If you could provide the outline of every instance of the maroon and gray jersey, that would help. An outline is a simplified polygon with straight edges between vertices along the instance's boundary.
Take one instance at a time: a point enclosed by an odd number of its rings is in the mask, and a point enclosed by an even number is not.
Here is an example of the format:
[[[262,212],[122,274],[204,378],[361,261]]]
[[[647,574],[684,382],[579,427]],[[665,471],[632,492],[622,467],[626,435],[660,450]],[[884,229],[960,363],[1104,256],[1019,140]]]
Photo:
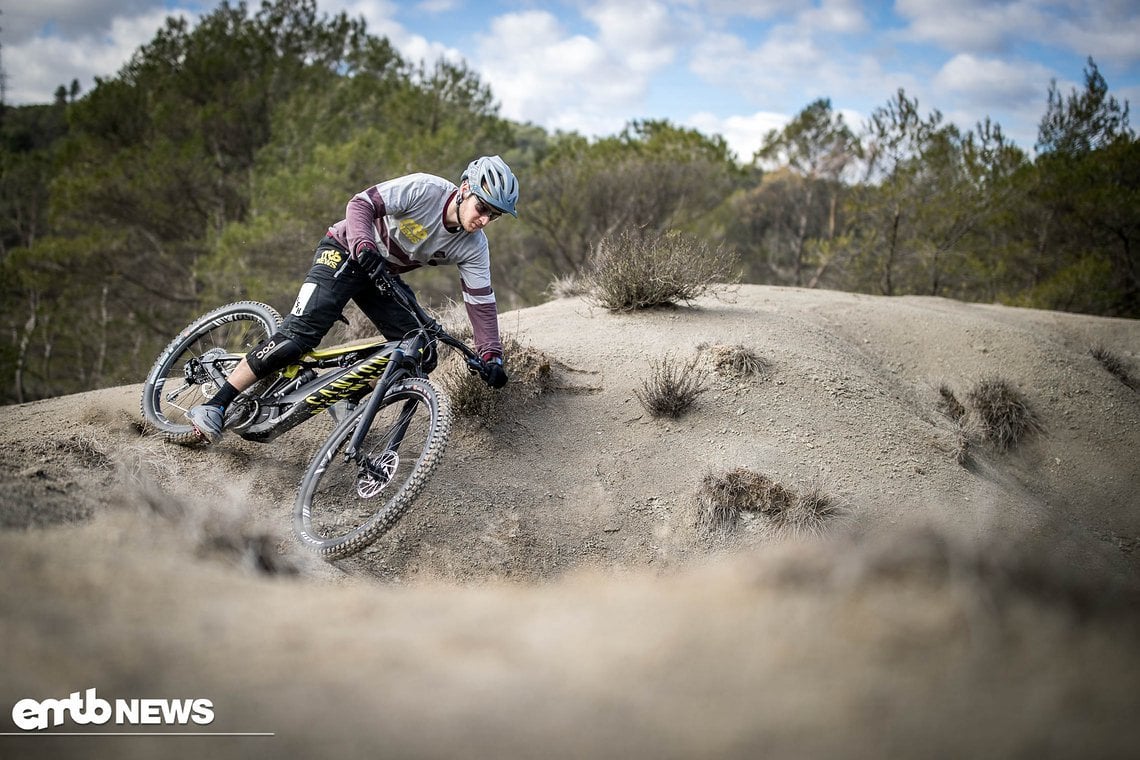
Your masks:
[[[455,232],[446,230],[444,219],[448,204],[454,203],[458,187],[452,183],[434,175],[418,173],[380,183],[354,196],[347,204],[346,218],[329,228],[329,234],[356,258],[363,243],[373,243],[387,261],[391,272],[402,273],[427,265],[454,264],[459,268],[464,303],[473,329],[476,350],[482,355],[502,356],[495,296],[491,286],[488,239],[482,230],[469,233],[461,229]]]

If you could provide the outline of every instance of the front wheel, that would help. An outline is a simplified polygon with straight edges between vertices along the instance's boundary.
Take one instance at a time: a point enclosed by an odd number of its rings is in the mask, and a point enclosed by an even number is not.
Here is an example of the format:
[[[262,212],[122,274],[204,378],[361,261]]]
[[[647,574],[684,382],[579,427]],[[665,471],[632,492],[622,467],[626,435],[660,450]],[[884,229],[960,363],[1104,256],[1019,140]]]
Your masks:
[[[279,313],[268,305],[252,301],[243,301],[229,304],[207,313],[189,325],[161,352],[144,383],[141,410],[146,422],[175,442],[188,442],[198,439],[185,415],[190,408],[211,398],[248,351],[275,333],[281,321]]]
[[[304,546],[328,559],[342,558],[359,552],[393,527],[408,510],[442,457],[451,429],[451,412],[446,398],[427,379],[415,378],[399,382],[386,393],[355,457],[346,457],[345,450],[362,421],[365,403],[338,425],[314,458],[303,479],[295,505],[294,528]]]

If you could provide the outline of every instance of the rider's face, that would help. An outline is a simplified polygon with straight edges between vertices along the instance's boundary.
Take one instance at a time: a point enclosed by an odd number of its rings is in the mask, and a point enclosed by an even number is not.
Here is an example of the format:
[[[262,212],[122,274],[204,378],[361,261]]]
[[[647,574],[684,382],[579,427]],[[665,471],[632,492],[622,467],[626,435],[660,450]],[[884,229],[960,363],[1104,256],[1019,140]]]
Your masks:
[[[491,222],[500,217],[501,213],[491,207],[475,195],[469,191],[466,197],[461,204],[461,216],[460,221],[465,230],[469,232],[484,228]]]

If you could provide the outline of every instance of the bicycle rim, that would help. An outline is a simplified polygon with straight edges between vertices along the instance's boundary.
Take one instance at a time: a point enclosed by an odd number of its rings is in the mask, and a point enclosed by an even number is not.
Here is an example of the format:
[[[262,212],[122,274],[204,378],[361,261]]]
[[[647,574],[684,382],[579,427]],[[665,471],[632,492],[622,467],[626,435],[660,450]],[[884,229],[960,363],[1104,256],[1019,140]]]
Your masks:
[[[344,452],[362,420],[363,406],[340,424],[321,448],[305,476],[295,509],[295,529],[302,544],[330,559],[348,556],[361,550],[389,530],[405,514],[435,468],[446,446],[451,420],[447,403],[425,379],[403,381],[389,391],[382,402],[355,458],[347,458]]]
[[[145,384],[142,404],[144,416],[151,425],[168,434],[188,434],[193,430],[185,416],[190,408],[211,398],[246,353],[267,338],[277,326],[269,320],[273,317],[249,308],[232,309],[216,312],[201,319],[171,343],[159,358]]]

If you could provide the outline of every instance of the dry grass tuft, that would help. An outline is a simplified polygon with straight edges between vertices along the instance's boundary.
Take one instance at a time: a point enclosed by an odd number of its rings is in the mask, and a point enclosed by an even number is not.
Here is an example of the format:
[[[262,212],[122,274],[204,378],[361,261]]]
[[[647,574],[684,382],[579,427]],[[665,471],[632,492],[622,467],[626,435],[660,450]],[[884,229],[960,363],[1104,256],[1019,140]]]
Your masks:
[[[962,467],[967,467],[970,463],[971,459],[970,448],[970,439],[963,424],[959,424],[956,433],[954,452],[955,461]]]
[[[1040,432],[1042,428],[1037,416],[1030,406],[1026,397],[1009,382],[996,376],[979,381],[967,395],[967,401],[977,416],[982,435],[1001,451],[1008,451],[1031,434]]]
[[[765,532],[774,537],[820,536],[824,533],[829,522],[846,512],[836,501],[817,486],[811,486],[804,493],[799,493],[776,482],[766,476],[744,468],[737,468],[722,474],[709,474],[703,480],[697,496],[698,507],[697,526],[708,531],[728,531],[734,528],[743,512],[757,513],[763,520]]]
[[[709,291],[715,284],[733,282],[738,278],[736,254],[722,246],[713,248],[702,240],[685,236],[680,233],[650,234],[635,230],[627,230],[615,237],[606,237],[600,241],[585,279],[592,298],[597,304],[611,311],[632,311],[689,302]]]
[[[714,370],[719,374],[732,377],[745,377],[757,374],[765,374],[771,370],[771,364],[752,350],[742,345],[721,345],[717,344],[710,347]]]
[[[1131,368],[1127,362],[1119,356],[1102,345],[1098,345],[1090,350],[1090,355],[1095,359],[1111,374],[1126,386],[1134,391],[1140,390],[1140,381],[1133,377],[1131,373]]]
[[[634,393],[647,411],[654,416],[678,418],[692,407],[700,395],[706,391],[706,373],[698,366],[699,358],[695,357],[681,364],[667,355],[661,359],[650,361],[651,374]]]
[[[955,440],[952,452],[955,460],[960,466],[968,467],[971,459],[970,449],[971,445],[971,438],[969,432],[969,410],[959,401],[954,392],[946,383],[939,385],[939,392],[938,410],[956,425]]]
[[[963,404],[959,401],[951,388],[945,384],[939,386],[939,393],[940,397],[938,408],[941,413],[953,421],[960,422],[966,417],[967,410]]]
[[[103,470],[109,470],[114,467],[113,452],[110,447],[100,436],[95,428],[85,426],[77,428],[67,438],[56,441],[57,448],[70,454],[76,458],[81,465],[88,469]]]
[[[547,288],[547,293],[554,299],[570,298],[589,295],[591,291],[590,283],[584,278],[572,273],[556,277]]]

